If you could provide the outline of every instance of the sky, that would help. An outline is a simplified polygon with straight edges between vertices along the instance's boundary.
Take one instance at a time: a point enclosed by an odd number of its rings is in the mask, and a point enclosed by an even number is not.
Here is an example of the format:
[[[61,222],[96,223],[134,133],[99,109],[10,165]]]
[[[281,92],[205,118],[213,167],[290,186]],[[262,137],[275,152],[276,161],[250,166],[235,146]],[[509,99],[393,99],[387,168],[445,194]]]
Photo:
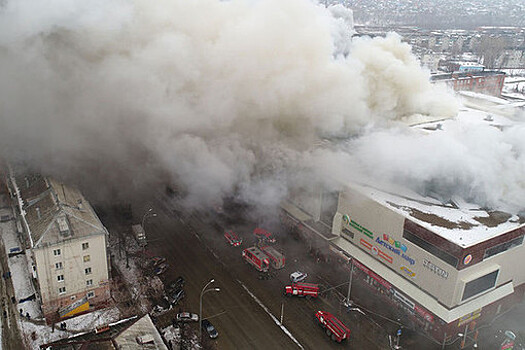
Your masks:
[[[0,7],[0,153],[7,160],[21,162],[33,169],[72,182],[106,197],[132,191],[141,191],[153,184],[169,183],[182,190],[187,206],[207,206],[229,196],[263,207],[273,208],[286,196],[290,188],[322,182],[335,188],[333,172],[347,174],[348,179],[400,183],[422,191],[429,184],[437,188],[453,189],[482,205],[520,210],[524,205],[515,198],[525,194],[523,183],[515,185],[524,169],[523,129],[502,130],[464,130],[453,135],[424,137],[411,131],[401,120],[417,114],[436,119],[455,116],[459,106],[453,95],[429,83],[429,72],[421,68],[410,47],[392,32],[384,38],[351,38],[353,31],[352,12],[339,5],[327,8],[310,0],[230,0],[162,0],[153,2],[144,0],[66,1],[6,0]],[[338,147],[316,148],[322,139],[331,139]]]

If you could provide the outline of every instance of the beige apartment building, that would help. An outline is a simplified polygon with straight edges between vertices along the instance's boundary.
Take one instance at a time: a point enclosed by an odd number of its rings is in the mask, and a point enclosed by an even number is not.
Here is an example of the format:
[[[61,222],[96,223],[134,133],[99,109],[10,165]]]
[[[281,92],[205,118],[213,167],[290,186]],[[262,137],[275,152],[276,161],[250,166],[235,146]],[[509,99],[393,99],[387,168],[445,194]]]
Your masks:
[[[42,310],[47,323],[53,323],[77,314],[104,307],[110,298],[109,263],[106,248],[107,231],[88,202],[77,189],[40,175],[18,175],[11,172],[10,181],[10,189],[13,195],[17,197],[19,214],[26,240],[26,249],[31,249],[33,275],[42,305]]]

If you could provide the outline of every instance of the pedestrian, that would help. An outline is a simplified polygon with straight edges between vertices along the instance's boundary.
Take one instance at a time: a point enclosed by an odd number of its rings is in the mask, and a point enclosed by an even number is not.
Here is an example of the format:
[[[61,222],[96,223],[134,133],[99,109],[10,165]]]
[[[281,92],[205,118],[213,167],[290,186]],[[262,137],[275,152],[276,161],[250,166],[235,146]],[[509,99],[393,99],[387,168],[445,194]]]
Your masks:
[[[29,321],[30,320],[30,316],[28,312],[26,312],[26,317]]]
[[[16,301],[16,299],[13,295],[11,298],[12,303],[14,304]]]
[[[21,308],[19,309],[20,315],[21,316],[23,316],[23,309]]]

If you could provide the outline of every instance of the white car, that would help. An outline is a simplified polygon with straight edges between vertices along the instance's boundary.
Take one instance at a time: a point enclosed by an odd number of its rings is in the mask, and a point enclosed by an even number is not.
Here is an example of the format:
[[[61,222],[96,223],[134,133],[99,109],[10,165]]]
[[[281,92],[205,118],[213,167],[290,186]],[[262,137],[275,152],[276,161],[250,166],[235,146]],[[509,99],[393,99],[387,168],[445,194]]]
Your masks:
[[[296,271],[290,274],[290,281],[293,283],[301,282],[305,280],[307,278],[308,274],[304,272]]]
[[[198,322],[199,318],[197,314],[187,312],[183,312],[176,315],[176,321],[179,322],[189,322],[193,321],[194,322]]]

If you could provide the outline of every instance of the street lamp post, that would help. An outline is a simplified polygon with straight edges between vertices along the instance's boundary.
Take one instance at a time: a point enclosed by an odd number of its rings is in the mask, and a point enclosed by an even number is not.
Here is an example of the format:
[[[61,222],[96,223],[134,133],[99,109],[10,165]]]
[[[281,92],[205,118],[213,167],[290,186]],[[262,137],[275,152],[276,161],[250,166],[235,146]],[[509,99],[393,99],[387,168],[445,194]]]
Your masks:
[[[203,341],[202,340],[202,299],[204,294],[211,291],[219,292],[221,288],[217,288],[205,289],[216,280],[212,279],[202,288],[200,295],[199,315],[199,342]]]
[[[350,297],[352,284],[353,272],[353,258],[350,258],[351,267],[350,268],[350,273],[348,291],[346,301],[347,306],[350,306]]]
[[[143,216],[141,223],[141,226],[144,230],[144,225],[146,217],[152,212],[153,208],[149,208]],[[151,216],[156,217],[157,215],[156,213],[152,213]]]

